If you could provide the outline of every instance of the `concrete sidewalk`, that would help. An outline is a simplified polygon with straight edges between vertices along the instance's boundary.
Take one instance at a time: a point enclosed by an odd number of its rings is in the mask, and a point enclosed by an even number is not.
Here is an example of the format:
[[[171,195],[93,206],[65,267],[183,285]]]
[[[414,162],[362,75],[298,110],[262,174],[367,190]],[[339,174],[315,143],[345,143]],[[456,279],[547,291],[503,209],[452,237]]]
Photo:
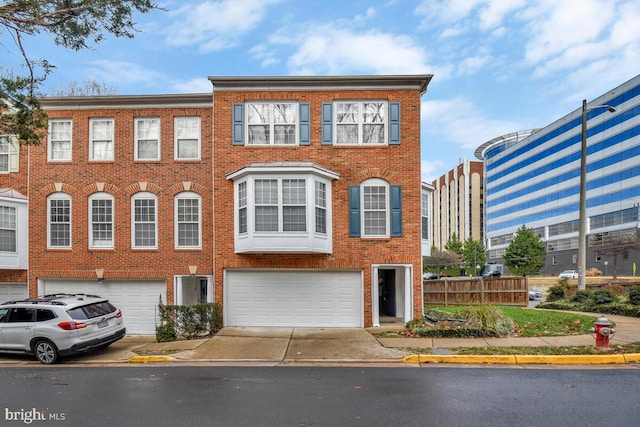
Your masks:
[[[640,363],[640,355],[544,356],[455,356],[452,350],[459,347],[528,347],[595,346],[595,340],[591,335],[525,338],[521,337],[490,338],[387,338],[379,336],[380,332],[404,330],[402,323],[392,323],[372,328],[225,328],[212,338],[160,343],[155,343],[155,336],[128,336],[105,349],[86,355],[63,359],[63,363],[90,364],[180,362],[216,362],[224,364],[261,364],[268,365],[370,363],[420,364],[425,363],[453,363],[566,364]],[[616,324],[616,333],[611,341],[611,345],[640,342],[640,319],[613,315],[607,317]],[[0,364],[40,363],[31,358],[9,356],[0,356]]]

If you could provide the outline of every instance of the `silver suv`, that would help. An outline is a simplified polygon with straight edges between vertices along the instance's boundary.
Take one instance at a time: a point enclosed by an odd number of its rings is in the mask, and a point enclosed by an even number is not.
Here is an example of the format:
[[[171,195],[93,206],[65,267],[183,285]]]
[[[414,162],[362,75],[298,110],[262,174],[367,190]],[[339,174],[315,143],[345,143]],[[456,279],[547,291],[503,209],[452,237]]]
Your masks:
[[[0,352],[33,354],[43,364],[52,364],[57,362],[59,357],[86,352],[105,347],[123,338],[126,332],[123,322],[122,312],[111,304],[108,300],[95,295],[79,294],[57,294],[23,300],[6,302],[0,305]]]

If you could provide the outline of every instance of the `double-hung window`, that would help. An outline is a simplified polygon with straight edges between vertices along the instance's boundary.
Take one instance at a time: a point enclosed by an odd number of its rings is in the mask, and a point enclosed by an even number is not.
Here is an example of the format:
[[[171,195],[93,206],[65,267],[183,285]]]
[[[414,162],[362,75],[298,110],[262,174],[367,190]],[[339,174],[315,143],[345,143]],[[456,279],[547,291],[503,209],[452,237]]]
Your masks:
[[[89,198],[90,232],[90,248],[114,248],[114,198],[110,194],[104,193],[96,193]]]
[[[11,143],[8,135],[0,135],[0,173],[5,173],[9,172],[9,165],[10,157]]]
[[[200,241],[201,237],[201,199],[196,193],[184,192],[175,197],[176,239],[176,248],[199,248],[201,245]]]
[[[0,206],[0,252],[17,252],[17,235],[16,208],[9,206]]]
[[[174,122],[175,146],[175,151],[174,155],[176,160],[196,160],[200,158],[201,121],[199,117],[175,117]]]
[[[421,231],[423,240],[429,240],[429,211],[430,199],[429,195],[423,192],[421,195]]]
[[[349,233],[351,237],[402,237],[402,196],[401,185],[390,185],[382,179],[372,178],[366,180],[359,185],[350,185],[349,190]]]
[[[48,197],[48,248],[71,248],[71,199],[69,195],[62,193],[56,193]]]
[[[335,102],[335,109],[336,144],[339,145],[379,145],[387,143],[386,135],[387,115],[387,103],[380,101],[354,102]]]
[[[90,160],[97,161],[110,161],[114,160],[114,119],[106,118],[95,118],[90,120],[90,145],[89,150],[90,156]]]
[[[72,121],[67,119],[49,120],[48,145],[48,161],[72,161]]]
[[[255,232],[306,232],[306,180],[302,179],[256,179],[254,183],[255,189]]]
[[[135,160],[160,160],[160,118],[139,118],[135,120]]]
[[[315,181],[315,229],[316,233],[325,234],[327,233],[327,214],[326,183],[318,181]]]
[[[133,225],[132,246],[135,248],[157,248],[157,197],[150,193],[143,192],[135,195],[132,199],[132,215]]]
[[[247,145],[293,145],[297,144],[298,103],[246,103],[247,129]]]

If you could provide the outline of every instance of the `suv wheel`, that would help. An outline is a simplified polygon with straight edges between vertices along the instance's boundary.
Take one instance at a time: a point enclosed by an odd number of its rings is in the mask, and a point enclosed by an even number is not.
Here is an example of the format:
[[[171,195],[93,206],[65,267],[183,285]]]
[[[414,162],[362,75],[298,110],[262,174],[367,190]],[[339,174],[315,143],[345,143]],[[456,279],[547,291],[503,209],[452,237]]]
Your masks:
[[[58,350],[54,344],[47,340],[38,340],[34,345],[34,353],[36,357],[41,363],[46,364],[54,364],[58,359]]]

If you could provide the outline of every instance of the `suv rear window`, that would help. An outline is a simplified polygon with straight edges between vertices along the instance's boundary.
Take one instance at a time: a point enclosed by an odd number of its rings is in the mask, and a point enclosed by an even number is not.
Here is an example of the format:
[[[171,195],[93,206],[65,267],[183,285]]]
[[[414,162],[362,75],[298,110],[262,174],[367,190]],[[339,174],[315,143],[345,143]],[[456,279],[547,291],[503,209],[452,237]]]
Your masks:
[[[101,316],[107,315],[116,311],[117,309],[111,304],[107,300],[102,302],[94,303],[74,308],[67,311],[67,312],[72,319],[79,320],[83,320],[90,319]]]

